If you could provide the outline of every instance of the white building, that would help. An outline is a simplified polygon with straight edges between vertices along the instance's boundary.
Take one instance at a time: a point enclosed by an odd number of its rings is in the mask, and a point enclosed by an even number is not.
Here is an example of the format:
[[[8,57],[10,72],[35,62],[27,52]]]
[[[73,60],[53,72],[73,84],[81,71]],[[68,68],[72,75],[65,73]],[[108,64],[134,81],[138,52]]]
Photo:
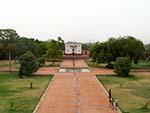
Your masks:
[[[82,44],[81,43],[73,42],[66,42],[65,45],[65,54],[74,54],[72,53],[77,54],[82,54]]]

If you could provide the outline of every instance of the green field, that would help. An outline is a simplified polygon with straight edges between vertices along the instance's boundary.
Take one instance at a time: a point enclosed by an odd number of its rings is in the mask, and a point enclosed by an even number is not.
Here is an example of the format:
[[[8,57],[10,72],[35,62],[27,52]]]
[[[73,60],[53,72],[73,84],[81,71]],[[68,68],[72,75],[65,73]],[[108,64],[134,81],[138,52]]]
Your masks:
[[[150,61],[142,60],[141,60],[137,63],[139,64],[134,64],[132,61],[132,68],[135,69],[150,69]]]
[[[48,84],[52,78],[52,76],[36,77],[32,77],[21,79],[18,77],[17,73],[0,73],[0,113],[32,113],[32,112],[34,109],[39,100],[46,88]],[[30,85],[31,81],[33,83],[33,87],[31,90]]]
[[[103,68],[108,64],[104,63],[101,63],[99,64],[95,62],[88,61],[87,64],[89,65],[87,66],[99,68]]]
[[[150,69],[150,61],[142,60],[141,60],[137,63],[139,64],[136,64],[132,62],[131,66],[133,70],[134,69]],[[95,62],[88,61],[88,65],[91,67],[103,68],[106,67],[107,64],[105,63],[101,63],[99,64]]]
[[[0,60],[0,68],[3,67],[1,68],[6,68],[9,72],[9,60]],[[11,62],[12,69],[15,69],[17,71],[18,70],[20,66],[19,62],[15,62],[13,59]]]
[[[110,76],[112,75],[104,76],[97,76],[98,78],[107,90],[112,89],[112,92],[113,98],[117,98],[119,99],[119,103],[120,107],[123,112],[124,113],[150,113],[150,73],[149,75],[145,75],[139,76],[140,75],[133,76],[126,78],[121,77],[117,76]],[[148,109],[143,109],[143,107],[147,104],[145,103],[149,103]],[[123,84],[122,88],[121,85],[121,84]]]

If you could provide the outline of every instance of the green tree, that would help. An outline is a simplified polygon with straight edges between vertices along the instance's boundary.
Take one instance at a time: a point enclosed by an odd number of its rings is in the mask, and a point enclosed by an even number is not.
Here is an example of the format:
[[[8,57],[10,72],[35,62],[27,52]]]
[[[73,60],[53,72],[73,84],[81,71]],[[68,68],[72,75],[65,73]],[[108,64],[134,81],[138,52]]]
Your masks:
[[[3,55],[2,51],[3,45],[0,39],[0,59],[1,59]]]
[[[19,77],[21,77],[21,78],[25,76],[29,76],[38,69],[38,64],[36,59],[34,55],[29,51],[27,52],[21,56],[20,56],[19,60],[20,66],[19,73]]]
[[[11,73],[11,67],[12,69],[11,65],[11,61],[12,57],[11,59],[11,53],[16,50],[16,45],[13,43],[9,43],[6,48],[7,52],[8,50],[9,62],[9,70]]]
[[[147,60],[150,60],[150,43],[146,45],[145,46],[145,56]]]
[[[24,37],[20,37],[15,30],[11,29],[0,29],[0,42],[1,42],[3,46],[0,50],[0,59],[7,59],[9,57],[8,54],[7,46],[12,43],[16,45],[16,51],[11,52],[11,55],[12,59],[16,59],[17,58],[21,55],[27,52],[28,51],[30,51],[38,58],[46,54],[47,48],[46,44],[48,43],[45,41],[39,41],[37,38],[36,40],[32,38]]]
[[[0,29],[0,39],[6,39],[8,41],[13,41],[11,42],[15,41],[15,38],[16,40],[19,36],[15,30],[11,29]]]
[[[45,63],[45,56],[44,55],[38,59],[39,66],[43,66]]]
[[[65,48],[64,40],[60,37],[59,36],[57,40],[58,42],[59,46],[63,51]]]
[[[52,40],[48,42],[47,46],[48,50],[47,49],[46,55],[47,59],[52,61],[53,63],[53,65],[56,60],[57,59],[61,59],[62,57],[62,51],[59,45],[59,42],[54,40]]]
[[[2,46],[2,42],[0,42],[0,49],[2,49],[3,45]]]
[[[3,46],[2,50],[6,60],[6,58],[11,58],[9,57],[14,56],[15,52],[14,51],[16,46],[15,45],[16,42],[19,37],[19,36],[15,30],[11,29],[0,29],[0,39],[3,45]],[[11,51],[11,55],[10,53]]]
[[[120,37],[116,39],[117,38],[111,38],[107,41],[102,43],[98,42],[94,44],[93,45],[91,48],[90,52],[91,54],[92,59],[98,63],[100,63],[107,62],[105,63],[110,64],[110,62],[114,62],[115,61],[117,57],[130,57],[128,58],[132,61],[133,60],[136,64],[142,55],[143,57],[144,50],[144,46],[143,42],[130,36],[125,36],[127,37]]]
[[[130,56],[129,57],[132,62],[133,59],[134,63],[136,63],[137,65],[139,58],[140,60],[140,56],[141,58],[144,54],[145,49],[144,46],[143,42],[131,36],[127,36],[126,38],[125,36],[126,40],[127,40],[125,46],[124,44],[125,49],[124,47],[123,51],[126,51],[126,56]]]
[[[119,74],[117,75],[124,76],[128,76],[131,68],[131,63],[129,59],[130,58],[124,57],[118,57],[115,62],[114,66],[116,74],[117,73]]]

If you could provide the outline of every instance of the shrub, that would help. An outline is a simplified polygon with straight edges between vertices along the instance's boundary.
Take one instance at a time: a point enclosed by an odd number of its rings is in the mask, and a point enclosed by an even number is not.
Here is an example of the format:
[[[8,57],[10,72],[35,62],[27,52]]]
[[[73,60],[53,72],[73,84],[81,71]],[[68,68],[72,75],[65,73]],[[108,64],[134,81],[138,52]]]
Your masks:
[[[117,73],[119,74],[117,75],[128,76],[131,68],[131,63],[129,59],[130,58],[124,57],[118,57],[115,62],[114,66],[116,74]]]
[[[114,69],[114,62],[111,62],[107,63],[106,67],[112,69]]]
[[[39,66],[41,66],[45,65],[45,56],[43,56],[38,59]]]
[[[21,77],[21,78],[25,76],[29,76],[38,69],[38,64],[34,55],[29,51],[24,54],[19,58],[20,66],[19,73],[19,77]]]

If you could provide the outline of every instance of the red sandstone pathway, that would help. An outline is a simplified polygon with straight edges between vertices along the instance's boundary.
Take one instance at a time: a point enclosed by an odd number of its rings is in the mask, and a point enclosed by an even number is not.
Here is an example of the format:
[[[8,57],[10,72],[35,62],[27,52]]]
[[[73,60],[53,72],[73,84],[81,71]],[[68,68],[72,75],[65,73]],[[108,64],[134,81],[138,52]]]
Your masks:
[[[62,63],[60,65],[61,68],[73,68],[73,61],[71,60],[66,60],[62,61]],[[84,60],[75,60],[75,68],[87,68],[88,66]]]
[[[103,88],[97,80],[94,74],[92,73],[55,73],[55,75],[52,82],[50,84],[47,91],[46,90],[44,98],[40,101],[39,105],[35,111],[34,113],[117,113],[117,111],[113,110],[109,107],[108,98]],[[76,66],[80,67],[79,68],[83,67],[87,67],[86,63],[83,61],[75,61]],[[68,67],[69,69],[69,65],[72,66],[71,61],[66,61],[62,62],[61,66]]]

